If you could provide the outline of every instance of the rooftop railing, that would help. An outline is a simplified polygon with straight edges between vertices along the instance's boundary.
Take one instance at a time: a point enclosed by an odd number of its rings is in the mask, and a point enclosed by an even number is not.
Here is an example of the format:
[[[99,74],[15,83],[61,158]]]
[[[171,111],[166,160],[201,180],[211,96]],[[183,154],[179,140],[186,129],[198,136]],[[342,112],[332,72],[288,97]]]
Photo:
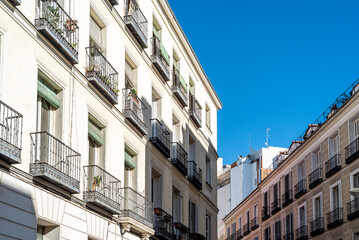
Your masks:
[[[10,163],[21,163],[22,134],[23,120],[23,116],[12,108],[0,100],[0,154],[1,158],[2,158]]]
[[[69,147],[60,140],[45,131],[39,132],[31,133],[31,153],[30,174],[37,177],[42,177],[47,179],[66,189],[72,193],[80,193],[80,154]]]
[[[72,20],[70,16],[67,13],[56,0],[36,0],[36,15],[35,24],[36,28],[47,36],[59,49],[73,64],[78,62],[78,58],[79,28],[76,20]]]

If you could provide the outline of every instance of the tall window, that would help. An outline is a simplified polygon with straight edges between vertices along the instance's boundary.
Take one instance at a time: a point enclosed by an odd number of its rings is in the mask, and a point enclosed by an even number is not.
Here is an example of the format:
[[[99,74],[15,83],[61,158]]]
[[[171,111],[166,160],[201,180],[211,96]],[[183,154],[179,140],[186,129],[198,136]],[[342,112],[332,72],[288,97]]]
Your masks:
[[[175,51],[173,51],[173,65],[174,69],[178,70],[179,72],[180,70],[180,59]]]
[[[191,137],[191,134],[189,137],[189,151],[188,156],[190,161],[198,162],[196,160],[196,143],[195,139]]]
[[[157,37],[161,42],[162,39],[162,31],[161,27],[156,19],[157,18],[153,18],[153,37]]]
[[[357,188],[358,190],[359,186],[359,170],[357,170],[349,175],[351,176],[350,183],[350,189]],[[352,196],[354,195],[351,196],[351,200],[356,200],[355,204],[354,204],[358,209],[359,207],[359,194],[355,194],[357,195]]]
[[[258,205],[255,205],[253,209],[253,218],[259,217],[258,216]]]
[[[275,221],[274,228],[275,226],[274,230],[274,232],[275,238],[273,239],[281,239],[281,222],[280,220],[276,222]]]
[[[211,129],[211,112],[209,107],[208,106],[207,104],[206,106],[206,124],[209,129]]]
[[[206,240],[211,240],[211,217],[208,215],[206,215]]]
[[[270,226],[268,227],[264,230],[264,240],[270,240],[271,238],[271,227]]]
[[[242,218],[240,216],[239,221],[239,229],[242,229]]]
[[[180,142],[181,138],[181,132],[180,123],[176,116],[174,114],[172,117],[172,142]]]
[[[329,157],[331,158],[335,156],[335,155],[339,153],[339,135],[337,134],[333,136],[329,139]]]
[[[152,169],[151,188],[151,199],[153,203],[153,207],[156,208],[162,208],[162,176],[154,169]]]
[[[180,194],[180,192],[177,188],[173,187],[172,194],[172,212],[173,222],[181,222],[182,217],[181,219],[182,210],[181,212],[182,206],[182,198]]]
[[[313,219],[315,220],[322,217],[323,216],[322,209],[322,195],[320,195],[316,197],[313,200]]]
[[[249,223],[250,221],[250,213],[248,210],[246,213],[246,223]]]
[[[127,145],[125,145],[125,171],[124,186],[127,187],[134,189],[132,190],[137,190],[137,166],[137,156],[135,152]]]
[[[236,234],[236,222],[233,222],[232,225],[232,230],[231,234],[234,235],[232,234]]]
[[[293,233],[293,214],[292,213],[288,214],[285,218],[285,230],[286,235]]]
[[[359,240],[359,232],[355,233],[354,234],[354,240]]]
[[[206,158],[206,181],[210,186],[211,184],[211,171],[212,173],[211,166],[211,162],[209,158],[207,156]]]
[[[317,150],[312,153],[312,170],[314,171],[320,167],[321,167],[321,153],[320,149]]]
[[[285,175],[284,180],[284,186],[285,192],[288,192],[291,188],[290,174],[286,174],[288,175]]]
[[[189,222],[190,232],[193,233],[198,233],[198,213],[199,209],[197,205],[193,202],[190,199],[189,201]]]
[[[229,239],[230,235],[230,226],[228,226],[227,229],[227,236]]]
[[[336,183],[330,187],[330,210],[332,211],[337,209],[341,207],[341,186],[340,182],[338,183]]]
[[[105,151],[104,152],[105,136],[104,138],[105,131],[104,126],[97,122],[93,116],[89,114],[88,127],[88,131],[89,161],[89,165],[97,165],[101,167],[105,167],[105,155],[104,157]]]
[[[298,223],[299,227],[305,226],[306,224],[306,207],[307,206],[303,205],[299,207],[298,210],[298,218],[299,222]]]
[[[159,94],[153,89],[152,90],[152,118],[161,119],[161,98]]]
[[[99,18],[99,17],[94,14],[90,18],[90,47],[96,47],[101,53],[105,55],[105,33],[104,29],[105,25],[103,24]]]
[[[298,165],[298,182],[302,181],[305,175],[304,166],[304,161],[299,164]]]
[[[133,88],[137,90],[137,67],[136,65],[128,55],[126,53],[125,58],[125,88],[128,89],[129,89]]]
[[[189,94],[193,96],[195,95],[195,85],[192,79],[190,77],[189,80]]]

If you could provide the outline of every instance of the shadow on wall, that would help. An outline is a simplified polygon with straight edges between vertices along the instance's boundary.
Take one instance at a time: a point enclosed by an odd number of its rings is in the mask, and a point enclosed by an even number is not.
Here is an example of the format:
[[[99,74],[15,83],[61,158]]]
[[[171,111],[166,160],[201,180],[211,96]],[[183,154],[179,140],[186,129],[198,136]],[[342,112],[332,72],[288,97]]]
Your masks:
[[[10,175],[4,171],[0,171],[0,239],[36,239],[37,225],[37,221],[34,207],[31,195],[32,187],[24,182]]]

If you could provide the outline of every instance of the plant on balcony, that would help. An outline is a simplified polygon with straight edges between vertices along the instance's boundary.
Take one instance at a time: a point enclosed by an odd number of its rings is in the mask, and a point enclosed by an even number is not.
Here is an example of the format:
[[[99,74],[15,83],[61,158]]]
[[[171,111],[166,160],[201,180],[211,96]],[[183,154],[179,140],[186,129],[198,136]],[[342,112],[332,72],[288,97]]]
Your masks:
[[[96,176],[95,175],[94,180],[92,184],[92,190],[95,191],[97,186],[98,187],[99,187],[102,180],[102,176]]]
[[[47,21],[54,27],[59,34],[62,34],[63,32],[63,31],[59,25],[60,15],[60,10],[59,6],[55,7],[56,6],[48,6],[48,10],[47,12],[44,8],[44,12],[45,10],[44,16],[46,16]]]
[[[154,213],[159,216],[163,215],[162,214],[162,209],[158,208],[154,208]]]
[[[73,20],[73,21],[70,19],[69,18],[66,22],[67,27],[68,31],[71,31],[72,32],[76,30],[76,28],[75,28],[78,22],[77,20]]]
[[[170,215],[166,215],[165,214],[164,219],[166,222],[171,222],[172,218]]]
[[[91,63],[89,66],[85,67],[85,70],[88,72],[97,72],[95,73],[99,74],[101,70],[101,67],[94,63]]]
[[[138,98],[137,91],[133,88],[131,88],[128,94],[129,97],[133,97],[131,98],[138,104],[139,103]]]

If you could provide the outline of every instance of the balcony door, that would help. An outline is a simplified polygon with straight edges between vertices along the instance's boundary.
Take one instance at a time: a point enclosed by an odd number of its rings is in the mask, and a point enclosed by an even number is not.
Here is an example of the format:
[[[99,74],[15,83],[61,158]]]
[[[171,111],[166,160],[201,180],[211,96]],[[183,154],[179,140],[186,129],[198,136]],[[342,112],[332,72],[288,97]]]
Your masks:
[[[292,223],[293,215],[292,213],[288,215],[285,218],[285,226],[286,224],[285,228],[286,234],[290,234],[293,233],[293,227]]]
[[[304,177],[304,163],[302,163],[298,165],[298,182],[302,181]]]
[[[173,221],[174,223],[179,222],[181,222],[181,220],[182,198],[180,194],[179,190],[178,190],[174,187],[173,186],[172,201],[172,213]]]
[[[314,220],[315,220],[322,217],[321,200],[321,196],[320,196],[314,199]]]
[[[321,168],[321,151],[319,150],[315,151],[317,152],[313,152],[312,157],[312,170],[314,171],[318,169],[320,166]]]
[[[305,206],[303,206],[299,208],[299,227],[305,226],[306,224],[306,215]]]
[[[339,153],[339,136],[338,134],[333,137],[329,139],[329,157],[331,158],[335,156],[335,155]]]
[[[190,200],[189,201],[189,222],[190,232],[193,233],[198,233],[198,211],[199,211],[198,207],[195,203]]]

